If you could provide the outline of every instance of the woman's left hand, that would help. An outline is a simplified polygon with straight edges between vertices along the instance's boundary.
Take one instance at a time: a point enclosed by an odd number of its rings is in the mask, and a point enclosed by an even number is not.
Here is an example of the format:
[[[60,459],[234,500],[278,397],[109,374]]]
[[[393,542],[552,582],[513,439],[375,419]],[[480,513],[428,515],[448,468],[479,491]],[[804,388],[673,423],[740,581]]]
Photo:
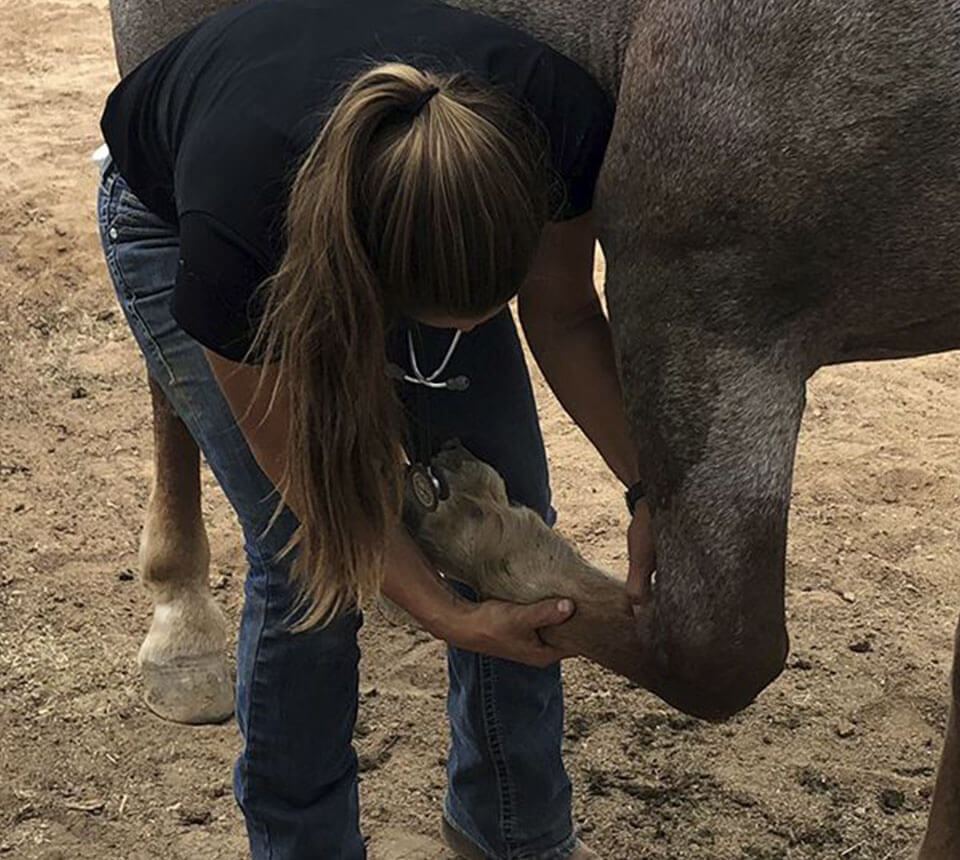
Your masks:
[[[643,604],[650,598],[651,576],[655,569],[656,559],[651,517],[647,504],[643,501],[639,501],[635,508],[633,517],[627,533],[629,560],[629,570],[626,588],[632,604]]]

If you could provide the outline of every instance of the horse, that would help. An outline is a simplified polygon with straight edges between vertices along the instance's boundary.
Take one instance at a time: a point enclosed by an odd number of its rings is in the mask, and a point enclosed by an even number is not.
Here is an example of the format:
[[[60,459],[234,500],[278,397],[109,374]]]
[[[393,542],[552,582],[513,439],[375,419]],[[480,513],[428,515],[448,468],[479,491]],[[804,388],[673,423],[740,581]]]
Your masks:
[[[454,0],[457,4],[504,20],[540,38],[587,69],[616,101],[616,117],[593,206],[607,263],[606,292],[620,375],[650,507],[658,559],[655,580],[624,631],[632,650],[622,670],[679,710],[710,720],[725,719],[748,705],[782,671],[788,649],[784,610],[785,547],[794,458],[807,381],[819,367],[843,362],[911,357],[960,347],[960,0],[852,0]],[[155,476],[139,550],[142,577],[155,596],[154,621],[139,653],[148,704],[161,715],[188,723],[224,719],[233,706],[225,656],[226,625],[205,584],[209,554],[200,513],[197,446],[154,384]],[[232,0],[110,0],[115,42],[121,74],[194,23]],[[954,657],[950,718],[920,860],[960,858],[960,640]],[[625,597],[614,597],[603,612],[622,614]],[[594,637],[622,628],[617,624],[594,624]]]

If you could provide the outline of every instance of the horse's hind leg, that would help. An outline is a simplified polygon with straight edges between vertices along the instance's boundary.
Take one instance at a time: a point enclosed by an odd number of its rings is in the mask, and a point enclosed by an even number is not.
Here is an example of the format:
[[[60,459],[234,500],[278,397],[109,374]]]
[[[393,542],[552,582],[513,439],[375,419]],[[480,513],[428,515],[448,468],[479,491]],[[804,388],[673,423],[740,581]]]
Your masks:
[[[950,714],[944,748],[939,768],[927,830],[918,860],[955,860],[960,857],[960,626],[958,626],[953,669],[952,697]]]
[[[226,629],[223,614],[211,597],[208,584],[209,548],[201,514],[200,500],[199,451],[186,426],[179,419],[157,383],[150,379],[154,432],[154,477],[140,542],[139,561],[142,578],[154,601],[153,621],[139,653],[146,705],[159,716],[182,723],[205,723],[223,721],[233,712],[233,687],[226,658]]]

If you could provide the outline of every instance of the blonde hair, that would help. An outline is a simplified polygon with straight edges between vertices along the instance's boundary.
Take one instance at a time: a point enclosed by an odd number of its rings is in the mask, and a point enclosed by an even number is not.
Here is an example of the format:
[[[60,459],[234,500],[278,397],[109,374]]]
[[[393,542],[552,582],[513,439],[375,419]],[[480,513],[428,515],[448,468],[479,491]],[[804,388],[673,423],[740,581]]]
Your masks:
[[[329,117],[296,173],[287,209],[285,254],[277,272],[264,283],[264,314],[251,353],[276,359],[276,387],[283,386],[291,408],[285,471],[278,487],[285,503],[293,500],[301,523],[284,552],[296,551],[290,574],[298,594],[296,630],[322,623],[378,595],[383,579],[388,533],[400,523],[403,466],[401,417],[392,383],[386,375],[385,324],[395,313],[481,316],[507,302],[516,292],[530,264],[547,214],[548,174],[545,140],[523,107],[490,87],[474,85],[467,76],[431,74],[397,62],[374,67],[353,81]]]

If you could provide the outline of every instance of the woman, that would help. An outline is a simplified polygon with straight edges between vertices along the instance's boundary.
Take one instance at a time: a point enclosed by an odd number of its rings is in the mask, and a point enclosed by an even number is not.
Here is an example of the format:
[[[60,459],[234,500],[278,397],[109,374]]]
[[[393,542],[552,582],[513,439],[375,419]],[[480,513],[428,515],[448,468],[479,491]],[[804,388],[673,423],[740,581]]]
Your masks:
[[[569,600],[524,606],[462,598],[447,591],[399,523],[404,448],[412,461],[428,461],[432,451],[454,435],[503,474],[511,497],[552,519],[545,458],[531,388],[507,302],[519,292],[519,310],[531,347],[552,388],[626,486],[634,484],[638,470],[623,411],[608,328],[592,285],[594,232],[589,209],[613,114],[609,101],[582,69],[520,32],[486,18],[424,0],[261,0],[221,12],[168,45],[127,76],[108,99],[101,126],[112,154],[100,185],[99,214],[105,254],[122,305],[154,378],[195,437],[240,518],[250,565],[238,650],[237,717],[245,740],[234,782],[255,858],[361,858],[365,851],[358,831],[357,768],[350,735],[356,717],[359,607],[381,591],[449,645],[451,750],[443,822],[445,837],[463,857],[550,858],[596,856],[576,840],[570,821],[570,786],[561,761],[562,697],[557,653],[540,641],[536,629],[569,618]],[[641,504],[629,533],[633,566],[650,566],[649,522]]]

